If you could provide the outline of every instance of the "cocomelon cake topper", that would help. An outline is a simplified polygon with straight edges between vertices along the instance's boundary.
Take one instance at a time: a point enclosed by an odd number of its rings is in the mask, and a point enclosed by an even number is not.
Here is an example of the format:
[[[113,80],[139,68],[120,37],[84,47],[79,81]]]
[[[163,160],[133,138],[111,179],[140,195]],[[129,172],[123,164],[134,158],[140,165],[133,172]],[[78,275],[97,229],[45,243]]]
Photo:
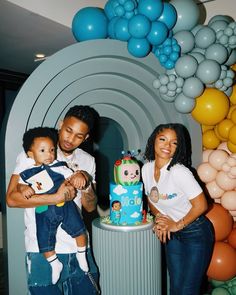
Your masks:
[[[134,151],[126,153],[122,150],[123,158],[115,161],[114,168],[114,180],[116,184],[127,185],[133,185],[137,184],[140,180],[140,167],[137,160],[135,159],[135,155],[138,155],[141,152],[135,153]]]

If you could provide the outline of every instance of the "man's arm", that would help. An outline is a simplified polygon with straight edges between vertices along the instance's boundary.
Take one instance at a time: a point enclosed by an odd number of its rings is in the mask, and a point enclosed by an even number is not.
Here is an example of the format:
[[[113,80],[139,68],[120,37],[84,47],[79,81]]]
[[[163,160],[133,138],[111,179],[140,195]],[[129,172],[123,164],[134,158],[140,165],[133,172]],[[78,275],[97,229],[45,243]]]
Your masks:
[[[97,206],[97,199],[96,190],[96,186],[92,181],[89,186],[86,190],[82,190],[81,193],[81,201],[82,205],[87,212],[91,212],[95,210],[96,210]]]
[[[18,208],[33,208],[37,206],[46,205],[55,205],[59,203],[72,200],[75,196],[75,190],[70,184],[66,183],[66,182],[61,185],[58,190],[55,194],[46,194],[34,195],[29,198],[30,199],[25,198],[22,194],[18,189],[18,187],[19,175],[13,174],[12,174],[8,187],[6,195],[6,200],[7,204],[9,207]]]

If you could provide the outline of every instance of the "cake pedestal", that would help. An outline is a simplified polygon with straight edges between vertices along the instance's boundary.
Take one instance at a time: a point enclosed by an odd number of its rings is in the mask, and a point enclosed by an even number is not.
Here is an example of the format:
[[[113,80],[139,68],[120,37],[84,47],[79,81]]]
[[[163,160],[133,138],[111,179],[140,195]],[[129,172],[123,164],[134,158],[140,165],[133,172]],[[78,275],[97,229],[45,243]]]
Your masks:
[[[100,218],[98,218],[93,221],[93,248],[95,259],[99,269],[100,275],[100,279],[101,295],[161,295],[161,248],[160,243],[152,231],[153,223],[137,226],[120,226],[120,227],[104,224],[100,222]]]

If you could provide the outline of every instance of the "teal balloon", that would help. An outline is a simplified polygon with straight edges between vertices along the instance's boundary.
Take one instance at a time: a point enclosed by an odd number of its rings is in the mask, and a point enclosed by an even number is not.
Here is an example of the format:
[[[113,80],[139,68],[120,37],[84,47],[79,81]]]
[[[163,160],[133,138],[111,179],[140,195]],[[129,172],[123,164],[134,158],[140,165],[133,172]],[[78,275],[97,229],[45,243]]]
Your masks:
[[[225,61],[225,65],[230,66],[235,64],[236,62],[236,49],[233,49],[228,58],[226,62]]]
[[[198,65],[198,68],[196,72],[196,77],[200,79],[204,84],[210,84],[215,82],[219,79],[221,72],[221,66],[216,61],[207,59],[203,61]]]
[[[174,105],[177,111],[181,113],[190,113],[193,109],[194,108],[196,103],[195,99],[186,96],[182,93],[181,93],[179,94],[178,94],[174,102]]]
[[[216,15],[211,18],[210,19],[208,22],[208,26],[209,25],[216,21],[220,20],[227,21],[225,22],[230,23],[234,21],[234,20],[231,16],[225,15]]]
[[[189,53],[194,47],[195,45],[195,40],[194,36],[191,31],[183,30],[182,30],[173,35],[175,36],[174,37],[177,41],[181,48],[181,54]]]
[[[116,17],[114,17],[109,21],[108,26],[108,36],[112,39],[116,39],[115,28],[115,26],[116,22],[120,19],[117,15]]]
[[[160,0],[139,0],[138,3],[138,13],[145,16],[151,21],[157,20],[161,15],[163,11],[164,7],[163,2]]]
[[[128,28],[129,32],[133,38],[144,38],[149,32],[151,28],[151,23],[149,19],[145,16],[140,14],[136,14],[138,15],[134,15],[130,20],[129,18]]]
[[[198,52],[191,52],[188,54],[192,56],[197,60],[198,64],[204,60],[205,60],[205,58],[203,54]]]
[[[230,292],[226,289],[222,287],[218,287],[214,289],[213,290],[211,294],[212,295],[230,295]]]
[[[128,29],[128,20],[124,18],[119,18],[115,23],[114,28],[116,39],[123,41],[127,41],[131,36]]]
[[[177,75],[183,78],[187,78],[193,76],[197,70],[198,64],[197,60],[192,56],[188,55],[183,55],[176,61],[175,68]]]
[[[103,39],[107,38],[108,34],[108,29],[107,31],[108,23],[108,19],[105,14],[103,9],[96,7],[85,7],[77,12],[74,17],[72,23],[72,32],[76,40],[80,42],[81,41],[89,40],[94,39]]]
[[[139,58],[147,56],[151,50],[151,48],[150,43],[146,40],[148,39],[144,38],[140,39],[131,37],[128,41],[128,43],[127,47],[130,54],[134,56]]]
[[[193,33],[194,37],[198,31],[205,26],[201,24],[197,24],[191,31]]]
[[[151,23],[151,27],[150,31],[147,36],[147,40],[153,45],[159,45],[161,44],[167,39],[169,31],[166,25],[163,23],[159,21],[154,21]]]
[[[177,13],[175,7],[169,3],[164,2],[163,5],[163,10],[161,15],[158,19],[158,21],[160,21],[164,23],[170,31],[173,28],[176,23],[177,19]]]
[[[228,58],[228,52],[225,46],[224,46],[220,44],[212,44],[206,49],[205,56],[206,59],[211,59],[216,61],[220,64],[224,64]]]
[[[116,16],[114,9],[114,3],[117,3],[113,0],[108,0],[105,5],[104,7],[104,11],[108,19],[110,20],[114,17]],[[118,1],[117,4],[118,6]]]
[[[215,43],[216,39],[216,34],[214,30],[209,27],[204,27],[198,31],[195,37],[195,46],[200,48],[205,49],[207,48],[214,43]]]
[[[183,94],[188,97],[193,98],[195,98],[199,96],[203,93],[204,89],[204,84],[198,78],[194,77],[190,77],[185,80],[183,87]]]
[[[217,34],[218,31],[222,31],[227,28],[228,24],[226,21],[221,20],[217,20],[210,24],[208,26],[213,29]]]
[[[174,27],[173,28],[173,32],[175,33],[181,30],[190,30],[194,28],[197,24],[199,20],[200,12],[199,7],[196,2],[197,1],[191,0],[171,0],[170,2],[175,8],[177,12],[177,21]]]

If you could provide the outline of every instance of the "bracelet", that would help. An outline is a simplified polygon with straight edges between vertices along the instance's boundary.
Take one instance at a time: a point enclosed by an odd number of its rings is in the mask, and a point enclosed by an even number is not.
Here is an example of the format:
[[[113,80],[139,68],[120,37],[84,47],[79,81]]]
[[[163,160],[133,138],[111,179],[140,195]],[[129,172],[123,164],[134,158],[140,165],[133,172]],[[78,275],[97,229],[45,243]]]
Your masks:
[[[178,230],[182,230],[185,226],[184,219],[183,217],[181,220],[176,223],[176,226]]]

